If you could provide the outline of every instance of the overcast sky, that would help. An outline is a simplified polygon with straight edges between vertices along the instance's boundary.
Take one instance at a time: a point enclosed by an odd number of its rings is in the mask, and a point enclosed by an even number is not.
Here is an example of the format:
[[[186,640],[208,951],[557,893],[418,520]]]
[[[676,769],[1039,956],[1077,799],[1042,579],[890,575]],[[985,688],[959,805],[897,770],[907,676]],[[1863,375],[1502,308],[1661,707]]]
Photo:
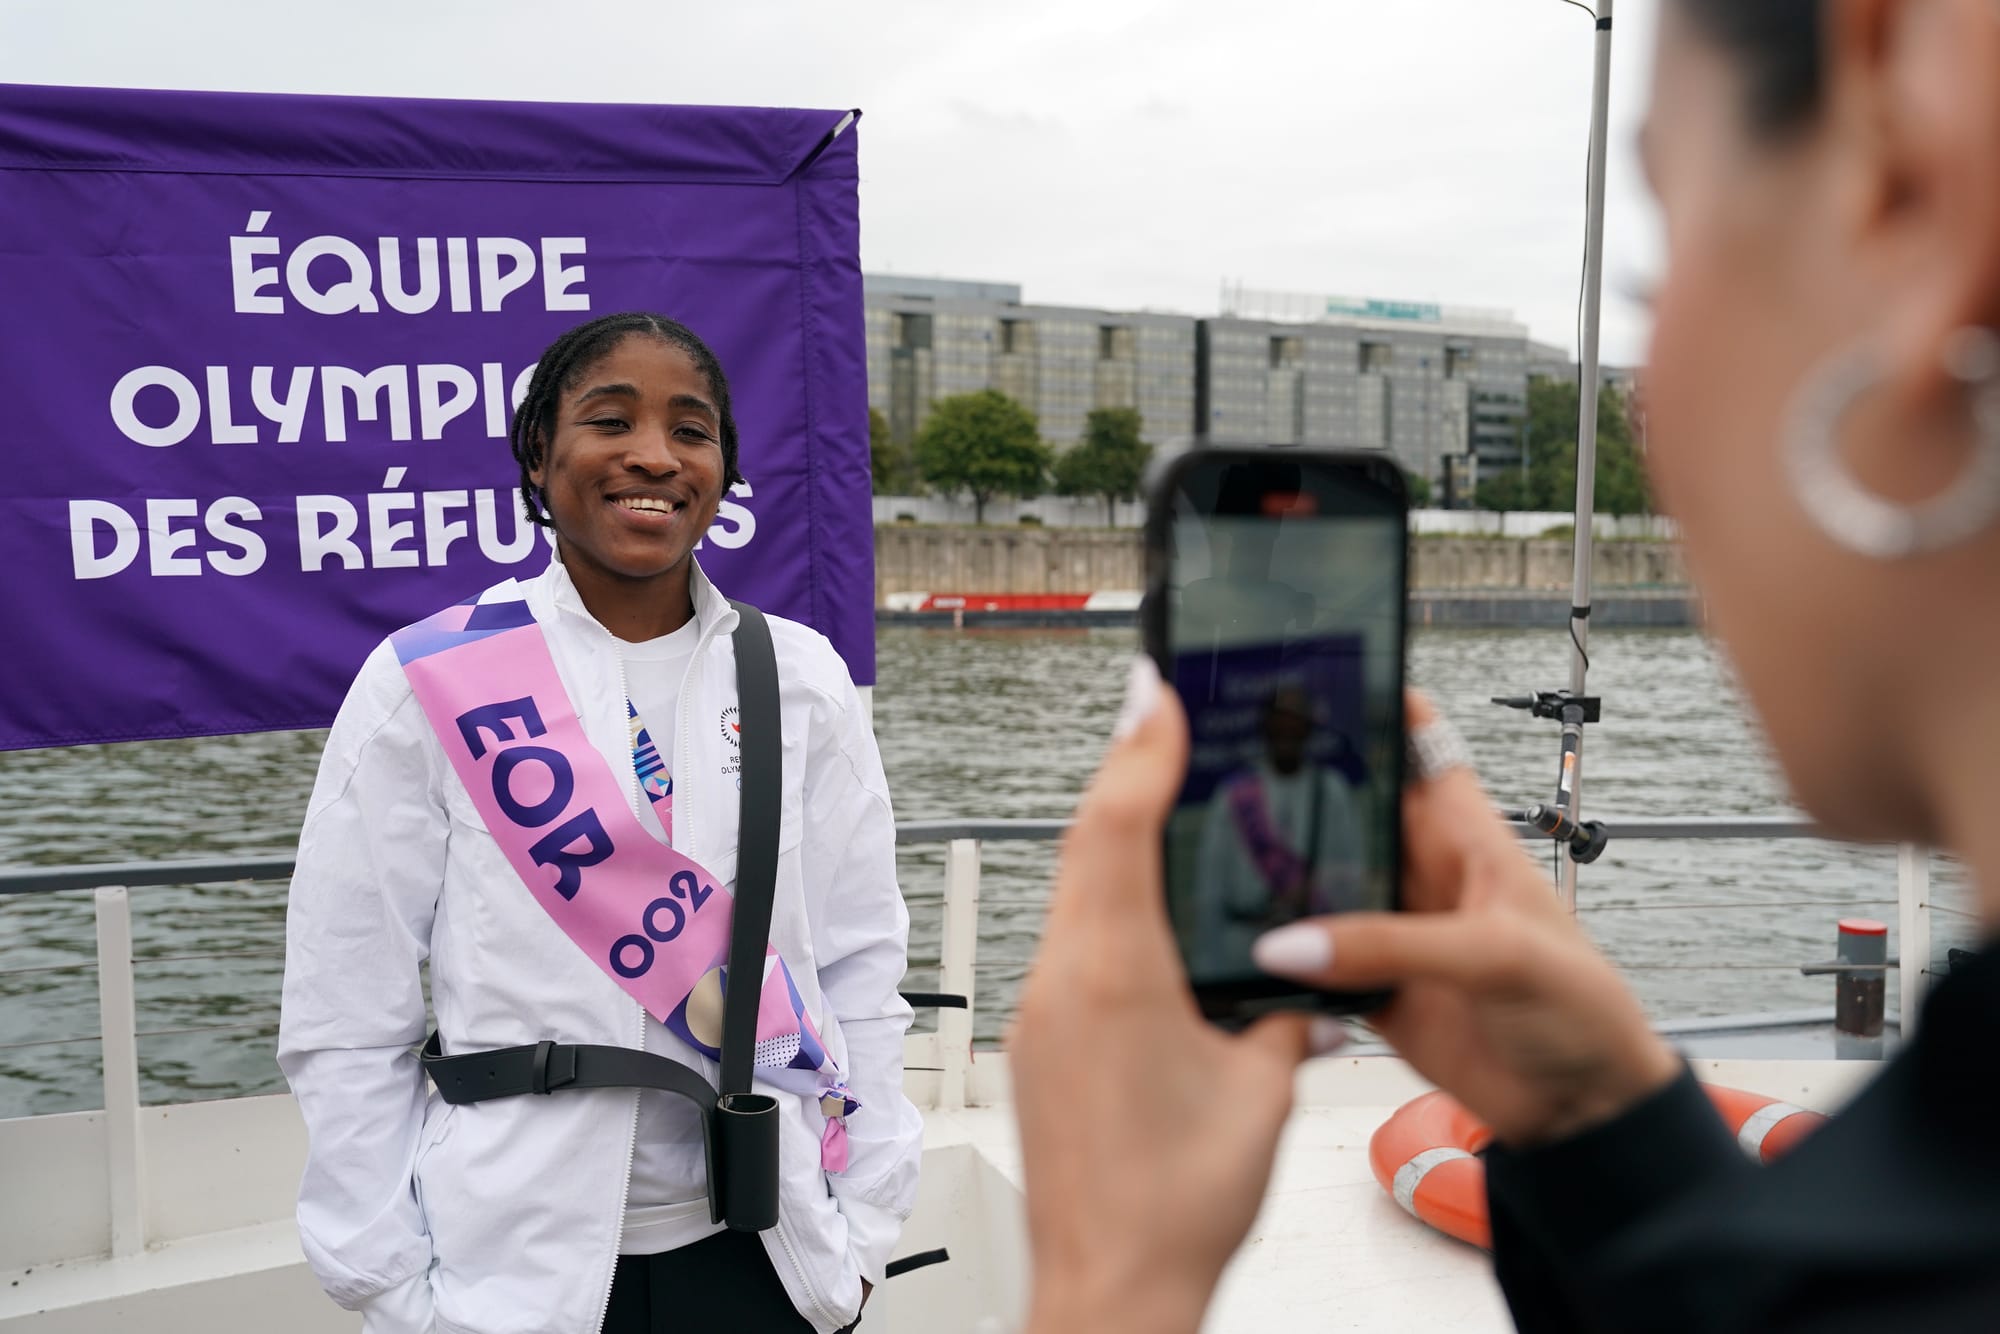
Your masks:
[[[698,7],[673,0],[351,0],[322,4],[195,0],[0,0],[0,82],[538,100],[861,107],[862,260],[869,271],[1020,282],[1031,302],[1214,313],[1222,284],[1511,308],[1540,339],[1574,350],[1593,34],[1590,16],[1561,0],[1325,0],[1280,5],[1182,0],[850,0],[714,0]],[[1621,4],[1613,78],[1604,357],[1628,364],[1643,355],[1646,316],[1627,296],[1657,269],[1657,224],[1632,153],[1657,0]]]

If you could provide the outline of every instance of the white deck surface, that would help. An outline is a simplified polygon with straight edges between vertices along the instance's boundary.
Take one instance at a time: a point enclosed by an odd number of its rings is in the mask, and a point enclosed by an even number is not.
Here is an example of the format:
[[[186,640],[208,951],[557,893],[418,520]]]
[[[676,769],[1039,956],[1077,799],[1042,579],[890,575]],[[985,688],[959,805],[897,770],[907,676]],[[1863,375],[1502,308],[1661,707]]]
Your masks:
[[[1282,1329],[1326,1331],[1453,1330],[1471,1334],[1512,1329],[1485,1253],[1431,1231],[1399,1208],[1378,1186],[1367,1164],[1368,1139],[1395,1107],[1305,1108],[1295,1116],[1283,1146],[1272,1192],[1246,1245],[1226,1277],[1206,1328],[1239,1334]]]
[[[321,1297],[299,1254],[289,1210],[304,1139],[289,1097],[147,1109],[158,1158],[149,1164],[153,1242],[143,1253],[115,1260],[58,1238],[107,1230],[105,1206],[90,1193],[49,1189],[58,1178],[89,1177],[90,1150],[101,1136],[101,1113],[0,1122],[0,1164],[24,1187],[0,1229],[0,1334],[87,1334],[118,1329],[170,1334],[351,1332],[360,1322]],[[1215,1334],[1266,1334],[1270,1331],[1503,1331],[1511,1328],[1484,1254],[1427,1230],[1384,1196],[1367,1165],[1368,1138],[1396,1107],[1427,1087],[1394,1058],[1368,1056],[1325,1059],[1306,1068],[1266,1206],[1226,1277],[1204,1328]],[[868,1310],[868,1334],[1000,1334],[1018,1327],[1025,1309],[1027,1258],[1020,1197],[1021,1173],[1004,1057],[981,1054],[972,1069],[969,1110],[927,1110],[922,1195],[898,1254],[948,1246],[952,1261],[890,1281]],[[1864,1061],[1696,1061],[1701,1077],[1829,1111],[1875,1068]],[[912,1079],[912,1093],[923,1099],[927,1080]]]
[[[1376,1183],[1366,1156],[1371,1135],[1403,1102],[1430,1088],[1396,1058],[1383,1056],[1341,1057],[1312,1062],[1300,1075],[1297,1109],[1285,1134],[1266,1205],[1228,1271],[1203,1328],[1210,1334],[1319,1334],[1323,1331],[1444,1331],[1500,1334],[1513,1328],[1484,1252],[1435,1233],[1399,1208]],[[994,1105],[958,1112],[926,1112],[926,1149],[966,1144],[1018,1190],[1021,1184],[1020,1156],[1006,1084],[1004,1059],[981,1054],[974,1089]],[[1833,1111],[1876,1067],[1867,1062],[1695,1060],[1698,1075],[1713,1082],[1765,1092],[1816,1109]],[[954,1323],[941,1316],[927,1328],[997,1334],[1012,1324]]]
[[[1240,1254],[1229,1269],[1204,1328],[1214,1334],[1268,1334],[1272,1331],[1447,1330],[1479,1334],[1512,1330],[1484,1253],[1432,1232],[1398,1208],[1377,1185],[1368,1167],[1367,1143],[1375,1128],[1394,1110],[1392,1106],[1302,1107],[1287,1130],[1268,1200]],[[1004,1107],[930,1116],[927,1144],[970,1143],[1018,1190],[1022,1178],[1011,1110]],[[932,1329],[969,1328],[939,1322]]]
[[[1213,1334],[1267,1334],[1271,1331],[1506,1331],[1512,1328],[1484,1253],[1430,1231],[1395,1205],[1376,1183],[1367,1160],[1368,1142],[1374,1131],[1402,1102],[1428,1087],[1399,1062],[1387,1057],[1317,1061],[1300,1076],[1299,1107],[1287,1129],[1265,1207],[1227,1273],[1203,1328]],[[1021,1182],[1020,1156],[1000,1062],[982,1054],[979,1084],[999,1105],[959,1112],[927,1112],[926,1148],[968,1143],[1018,1190]],[[939,1330],[973,1327],[938,1323]]]

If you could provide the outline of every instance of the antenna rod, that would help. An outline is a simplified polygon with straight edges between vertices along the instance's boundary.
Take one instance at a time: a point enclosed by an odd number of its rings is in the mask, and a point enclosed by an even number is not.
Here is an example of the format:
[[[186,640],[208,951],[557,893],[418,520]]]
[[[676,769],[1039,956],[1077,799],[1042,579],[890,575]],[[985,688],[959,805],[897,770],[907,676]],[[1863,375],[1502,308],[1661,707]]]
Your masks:
[[[1575,516],[1573,589],[1570,625],[1573,642],[1569,690],[1578,697],[1586,694],[1587,648],[1591,604],[1595,470],[1600,379],[1599,340],[1601,305],[1613,0],[1598,0],[1596,25],[1588,174],[1582,345],[1579,349],[1581,372]],[[1581,823],[1582,724],[1577,722],[1571,761],[1564,771],[1569,819]],[[1561,858],[1560,900],[1574,913],[1578,864],[1573,855]]]

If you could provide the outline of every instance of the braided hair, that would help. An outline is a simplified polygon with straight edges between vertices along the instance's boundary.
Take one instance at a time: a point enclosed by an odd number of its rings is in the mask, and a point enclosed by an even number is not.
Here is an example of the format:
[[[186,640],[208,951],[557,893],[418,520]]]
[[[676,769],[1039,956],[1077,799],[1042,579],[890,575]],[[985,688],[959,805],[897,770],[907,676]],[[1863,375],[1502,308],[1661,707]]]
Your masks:
[[[566,331],[541,354],[510,427],[510,447],[520,469],[520,490],[525,518],[542,527],[552,526],[531,473],[545,464],[560,398],[588,370],[628,337],[645,336],[683,351],[706,381],[718,414],[724,490],[744,480],[738,470],[738,436],[726,376],[712,349],[685,325],[651,312],[624,312],[599,318]]]

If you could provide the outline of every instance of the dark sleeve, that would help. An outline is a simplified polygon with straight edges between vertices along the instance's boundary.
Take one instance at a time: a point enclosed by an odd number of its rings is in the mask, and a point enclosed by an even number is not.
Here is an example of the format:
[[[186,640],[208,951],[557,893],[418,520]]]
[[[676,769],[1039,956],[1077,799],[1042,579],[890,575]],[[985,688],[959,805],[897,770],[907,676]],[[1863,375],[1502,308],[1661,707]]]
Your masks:
[[[1648,1282],[1631,1287],[1623,1283],[1632,1235],[1688,1197],[1757,1172],[1735,1142],[1689,1070],[1677,1080],[1615,1120],[1558,1143],[1517,1151],[1496,1145],[1487,1154],[1487,1186],[1497,1276],[1521,1334],[1566,1334],[1583,1331],[1697,1327],[1660,1308],[1661,1292],[1701,1290],[1701,1274],[1688,1274],[1692,1289],[1659,1271],[1674,1264],[1671,1255],[1647,1255]]]

